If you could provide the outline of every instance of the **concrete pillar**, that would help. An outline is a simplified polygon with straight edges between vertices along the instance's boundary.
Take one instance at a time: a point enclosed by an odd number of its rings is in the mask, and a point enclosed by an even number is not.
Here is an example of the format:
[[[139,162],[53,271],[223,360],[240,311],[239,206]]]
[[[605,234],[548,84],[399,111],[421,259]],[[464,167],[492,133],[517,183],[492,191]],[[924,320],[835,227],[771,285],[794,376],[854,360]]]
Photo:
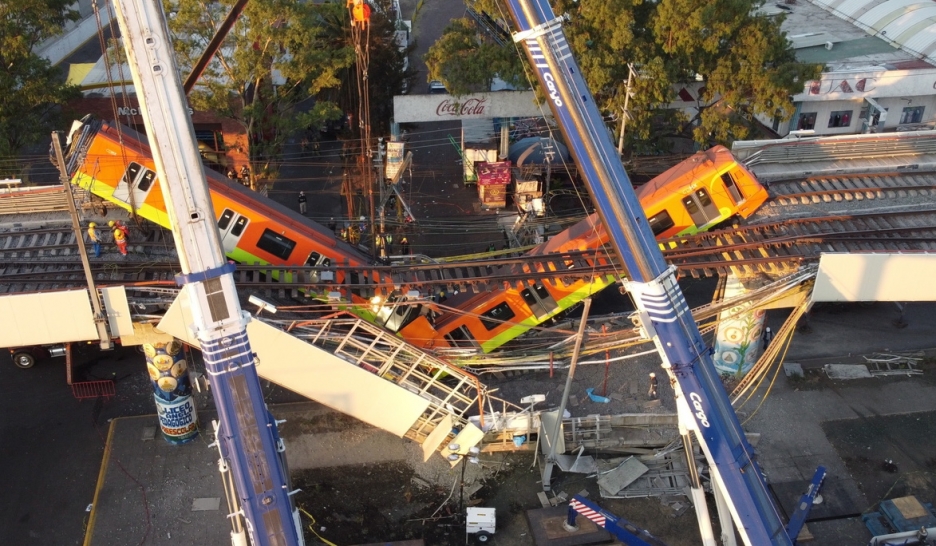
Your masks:
[[[198,426],[196,406],[193,398],[187,363],[181,342],[173,338],[173,341],[148,343],[143,345],[149,376],[152,383],[161,432],[166,441],[173,444],[183,444],[195,439],[198,434]]]
[[[739,378],[743,377],[757,361],[763,349],[763,332],[766,313],[763,309],[749,310],[749,304],[742,304],[722,312],[716,333],[714,351],[714,364],[719,373]],[[747,291],[736,276],[732,275],[728,277],[723,298],[727,299],[741,295]]]

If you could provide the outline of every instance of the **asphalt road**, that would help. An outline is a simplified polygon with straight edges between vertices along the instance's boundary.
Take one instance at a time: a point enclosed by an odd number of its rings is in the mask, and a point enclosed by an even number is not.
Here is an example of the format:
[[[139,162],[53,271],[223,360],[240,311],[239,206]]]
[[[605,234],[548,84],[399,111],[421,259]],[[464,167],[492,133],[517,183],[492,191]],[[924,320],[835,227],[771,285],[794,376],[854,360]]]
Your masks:
[[[5,470],[0,478],[0,543],[14,545],[64,545],[81,544],[88,515],[86,508],[91,503],[107,432],[107,419],[123,415],[134,415],[153,412],[151,393],[146,376],[143,356],[130,349],[121,349],[113,352],[97,354],[94,350],[86,352],[77,377],[81,380],[115,379],[119,395],[106,404],[100,400],[78,401],[66,383],[63,357],[39,362],[32,369],[22,370],[14,367],[7,353],[0,357],[0,406],[5,417],[0,428],[0,461]]]

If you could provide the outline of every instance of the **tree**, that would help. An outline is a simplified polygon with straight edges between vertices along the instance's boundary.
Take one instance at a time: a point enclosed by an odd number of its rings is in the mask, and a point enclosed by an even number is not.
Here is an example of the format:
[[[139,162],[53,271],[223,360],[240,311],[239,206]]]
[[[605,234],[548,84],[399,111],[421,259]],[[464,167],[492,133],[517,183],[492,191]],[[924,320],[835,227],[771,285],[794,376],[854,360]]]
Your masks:
[[[326,31],[326,20],[348,18],[345,4],[328,2],[320,4],[293,0],[251,0],[231,30],[189,97],[192,107],[238,121],[247,133],[247,155],[257,177],[275,178],[278,168],[278,158],[285,140],[299,130],[322,127],[326,120],[340,118],[341,110],[330,100],[317,100],[308,108],[307,101],[324,95],[327,90],[340,86],[339,72],[353,62],[353,50],[343,43],[335,43]],[[235,1],[203,2],[199,0],[172,0],[165,3],[175,48],[183,71],[187,74],[204,49]]]
[[[370,16],[369,30],[362,33],[367,39],[369,65],[367,69],[370,92],[369,99],[371,124],[376,132],[387,132],[392,118],[393,96],[402,94],[404,87],[415,74],[414,68],[406,68],[406,57],[415,48],[412,44],[402,49],[396,41],[396,31],[405,29],[404,25],[394,21],[390,15],[392,4],[389,0],[370,0],[374,8]],[[344,111],[357,112],[359,98],[356,82],[357,61],[355,57],[354,63],[341,71],[338,75],[342,81],[342,87],[330,90],[330,96]],[[325,21],[325,33],[334,47],[353,47],[350,22],[346,10]]]
[[[787,119],[793,112],[791,96],[801,91],[805,82],[818,77],[822,65],[799,64],[781,28],[782,17],[769,18],[755,13],[761,0],[663,0],[645,3],[635,0],[556,0],[553,11],[572,15],[563,27],[585,79],[601,108],[618,116],[623,108],[629,62],[636,66],[639,77],[632,81],[627,140],[631,149],[666,148],[665,138],[688,137],[700,144],[726,143],[749,135],[757,117]],[[451,66],[469,65],[474,51],[449,47],[431,60],[430,69],[445,75]],[[666,106],[676,99],[676,89],[690,84],[700,88],[696,114],[692,118]],[[509,13],[495,0],[478,0],[474,7],[490,13]],[[450,31],[461,41],[473,31],[468,27],[448,30],[439,43],[446,43]],[[476,70],[493,72],[486,64],[476,62]],[[483,79],[484,75],[473,75],[473,79]]]
[[[24,147],[36,144],[49,137],[52,130],[61,126],[62,106],[80,94],[76,87],[67,85],[60,69],[52,66],[48,60],[33,53],[34,46],[61,32],[64,24],[78,18],[78,14],[70,8],[71,0],[6,0],[0,4],[0,93],[0,157],[4,166],[13,160]],[[19,175],[5,170],[0,176]]]
[[[441,37],[428,51],[424,58],[429,71],[429,79],[442,81],[450,93],[455,96],[465,95],[472,92],[489,90],[495,76],[513,85],[523,85],[526,80],[523,70],[523,64],[513,48],[505,48],[489,41],[484,40],[470,19],[462,18],[452,20]]]

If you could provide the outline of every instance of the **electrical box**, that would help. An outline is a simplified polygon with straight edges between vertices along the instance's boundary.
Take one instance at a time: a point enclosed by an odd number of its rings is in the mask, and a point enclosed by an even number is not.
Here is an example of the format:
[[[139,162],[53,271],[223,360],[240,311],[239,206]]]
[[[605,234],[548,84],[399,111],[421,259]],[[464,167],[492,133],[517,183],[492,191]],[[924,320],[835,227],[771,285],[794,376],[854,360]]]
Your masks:
[[[496,512],[495,508],[476,507],[467,507],[466,532],[469,535],[475,535],[475,539],[480,542],[487,542],[495,532],[496,528]]]

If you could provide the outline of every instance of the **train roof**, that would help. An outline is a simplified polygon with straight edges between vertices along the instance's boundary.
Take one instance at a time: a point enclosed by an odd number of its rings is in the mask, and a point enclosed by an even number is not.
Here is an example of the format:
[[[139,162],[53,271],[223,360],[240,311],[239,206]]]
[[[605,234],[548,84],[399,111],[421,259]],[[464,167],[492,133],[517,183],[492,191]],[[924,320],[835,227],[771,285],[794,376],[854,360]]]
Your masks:
[[[720,165],[737,161],[728,149],[719,145],[698,153],[677,164],[645,184],[636,189],[637,196],[642,201],[653,195],[668,195],[675,187],[684,185],[691,179],[698,175],[700,170],[710,168],[716,165]]]
[[[339,248],[344,252],[355,255],[364,263],[372,263],[371,257],[357,248],[341,240],[329,229],[315,222],[293,210],[238,183],[232,181],[222,174],[205,166],[205,174],[215,182],[223,185],[225,191],[239,195],[241,201],[249,204],[250,208],[268,216],[274,217],[288,227],[299,232],[316,232],[319,240],[326,239],[333,241],[333,247]],[[122,124],[121,132],[125,142],[129,139],[134,140],[136,144],[144,148],[149,149],[147,136]],[[115,122],[111,121],[103,121],[100,131],[112,134],[116,132]]]

